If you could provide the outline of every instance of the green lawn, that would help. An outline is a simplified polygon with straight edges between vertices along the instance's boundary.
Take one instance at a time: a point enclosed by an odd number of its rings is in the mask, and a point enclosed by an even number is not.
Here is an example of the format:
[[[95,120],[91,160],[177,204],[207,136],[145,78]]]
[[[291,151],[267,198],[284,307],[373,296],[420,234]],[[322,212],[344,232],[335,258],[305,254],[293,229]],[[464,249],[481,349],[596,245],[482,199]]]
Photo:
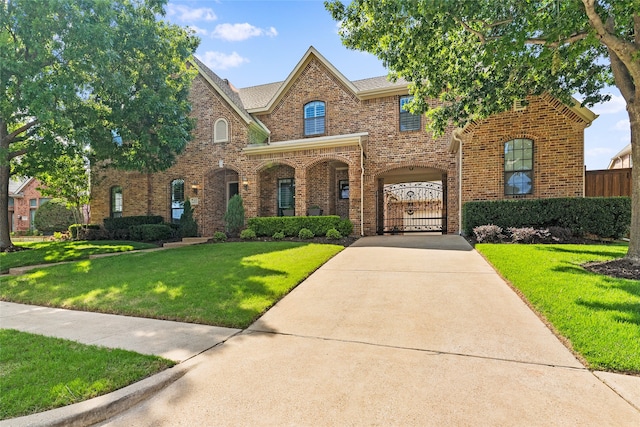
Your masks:
[[[14,252],[0,252],[0,273],[4,273],[8,272],[10,268],[18,267],[83,259],[87,259],[89,255],[137,250],[158,247],[154,245],[138,242],[118,241],[64,241],[60,242],[18,242],[14,245],[30,249]]]
[[[592,273],[582,268],[581,264],[591,261],[607,260],[625,256],[628,247],[621,245],[543,245],[477,244],[476,249],[485,256],[506,279],[519,289],[536,310],[542,314],[555,328],[558,332],[569,340],[574,350],[584,358],[592,369],[636,373],[640,373],[640,280],[617,279]]]
[[[70,341],[30,334],[13,330],[0,329],[0,419],[14,418],[55,408],[78,402],[119,389],[174,365],[172,361],[153,356],[148,356],[117,349],[109,349],[84,345]]]
[[[343,249],[343,246],[313,244],[294,242],[240,242],[234,243],[199,245],[167,250],[88,260],[34,270],[22,276],[0,278],[0,299],[16,302],[190,322],[230,327],[245,328],[284,295],[330,258]]]

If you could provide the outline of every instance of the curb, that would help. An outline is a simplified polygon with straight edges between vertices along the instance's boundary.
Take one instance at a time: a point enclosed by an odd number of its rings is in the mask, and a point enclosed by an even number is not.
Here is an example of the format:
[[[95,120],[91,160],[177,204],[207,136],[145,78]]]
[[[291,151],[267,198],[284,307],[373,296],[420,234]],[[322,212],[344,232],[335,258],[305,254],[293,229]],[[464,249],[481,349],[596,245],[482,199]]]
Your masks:
[[[186,374],[189,369],[185,366],[178,365],[116,391],[89,400],[39,413],[0,421],[0,427],[40,426],[44,427],[71,426],[89,426],[109,419],[125,411],[171,384]]]

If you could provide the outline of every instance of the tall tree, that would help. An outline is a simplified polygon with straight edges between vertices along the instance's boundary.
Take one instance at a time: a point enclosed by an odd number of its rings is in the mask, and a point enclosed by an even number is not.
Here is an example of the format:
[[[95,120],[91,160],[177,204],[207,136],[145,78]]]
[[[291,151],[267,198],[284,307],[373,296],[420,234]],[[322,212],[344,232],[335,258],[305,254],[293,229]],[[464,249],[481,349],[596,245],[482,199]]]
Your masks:
[[[46,170],[53,160],[63,155],[75,156],[88,150],[92,166],[102,161],[112,167],[137,170],[156,170],[168,167],[190,139],[191,123],[187,95],[194,71],[187,68],[187,60],[193,53],[199,41],[185,30],[161,20],[167,0],[2,0],[0,4],[0,86],[3,92],[0,98],[0,251],[11,246],[8,224],[8,181],[12,174],[35,175],[34,171]]]
[[[608,84],[616,84],[626,101],[631,130],[633,173],[631,239],[627,257],[640,264],[640,2],[636,0],[471,0],[467,1],[399,0],[355,0],[347,5],[338,0],[325,1],[325,6],[340,24],[343,43],[348,47],[369,52],[379,57],[390,70],[392,78],[402,77],[409,81],[415,98],[411,108],[413,112],[426,112],[432,129],[438,134],[449,124],[459,126],[511,108],[514,101],[530,95],[550,94],[570,104],[572,94],[579,94],[587,107],[609,98],[601,90]],[[433,99],[438,100],[437,106],[428,104]]]

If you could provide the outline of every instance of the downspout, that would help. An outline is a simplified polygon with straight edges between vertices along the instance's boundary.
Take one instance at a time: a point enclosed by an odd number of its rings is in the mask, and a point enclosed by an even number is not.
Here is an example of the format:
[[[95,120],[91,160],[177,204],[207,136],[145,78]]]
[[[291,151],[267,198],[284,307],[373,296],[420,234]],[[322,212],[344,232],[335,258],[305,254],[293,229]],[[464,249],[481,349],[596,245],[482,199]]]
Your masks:
[[[459,227],[458,234],[462,236],[462,162],[463,158],[462,153],[463,148],[462,145],[462,140],[460,136],[462,129],[458,128],[452,131],[452,140],[457,143],[458,157],[458,213]],[[453,152],[453,148],[449,151]]]
[[[360,235],[364,237],[364,217],[363,213],[364,209],[364,155],[364,149],[362,143],[362,137],[358,137],[358,144],[360,148],[360,167],[361,165],[360,187]]]

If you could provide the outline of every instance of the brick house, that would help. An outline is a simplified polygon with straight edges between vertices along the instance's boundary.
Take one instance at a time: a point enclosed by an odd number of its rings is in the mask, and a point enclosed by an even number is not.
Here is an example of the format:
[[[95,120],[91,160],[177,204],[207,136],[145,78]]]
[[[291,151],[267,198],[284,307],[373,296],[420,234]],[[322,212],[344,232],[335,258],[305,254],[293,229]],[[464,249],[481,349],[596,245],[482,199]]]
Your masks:
[[[11,177],[9,184],[9,230],[12,232],[25,233],[34,230],[34,215],[38,207],[50,200],[48,197],[43,197],[38,189],[41,185],[37,179],[30,177]]]
[[[402,106],[410,99],[407,82],[389,82],[384,76],[351,82],[311,46],[284,81],[237,90],[195,58],[193,64],[199,72],[191,87],[192,116],[197,120],[193,139],[174,165],[166,171],[150,174],[93,168],[91,209],[94,220],[112,216],[163,215],[167,221],[178,220],[184,200],[191,200],[201,236],[209,236],[224,228],[223,218],[229,198],[237,192],[242,196],[247,216],[307,215],[312,206],[321,208],[324,213],[352,219],[357,234],[367,235],[408,231],[439,231],[456,234],[460,229],[462,203],[472,200],[495,200],[509,198],[580,197],[584,195],[583,149],[585,129],[597,116],[578,105],[567,106],[548,96],[531,98],[526,105],[459,129],[449,128],[443,136],[435,138],[425,130],[425,118],[405,111]]]

